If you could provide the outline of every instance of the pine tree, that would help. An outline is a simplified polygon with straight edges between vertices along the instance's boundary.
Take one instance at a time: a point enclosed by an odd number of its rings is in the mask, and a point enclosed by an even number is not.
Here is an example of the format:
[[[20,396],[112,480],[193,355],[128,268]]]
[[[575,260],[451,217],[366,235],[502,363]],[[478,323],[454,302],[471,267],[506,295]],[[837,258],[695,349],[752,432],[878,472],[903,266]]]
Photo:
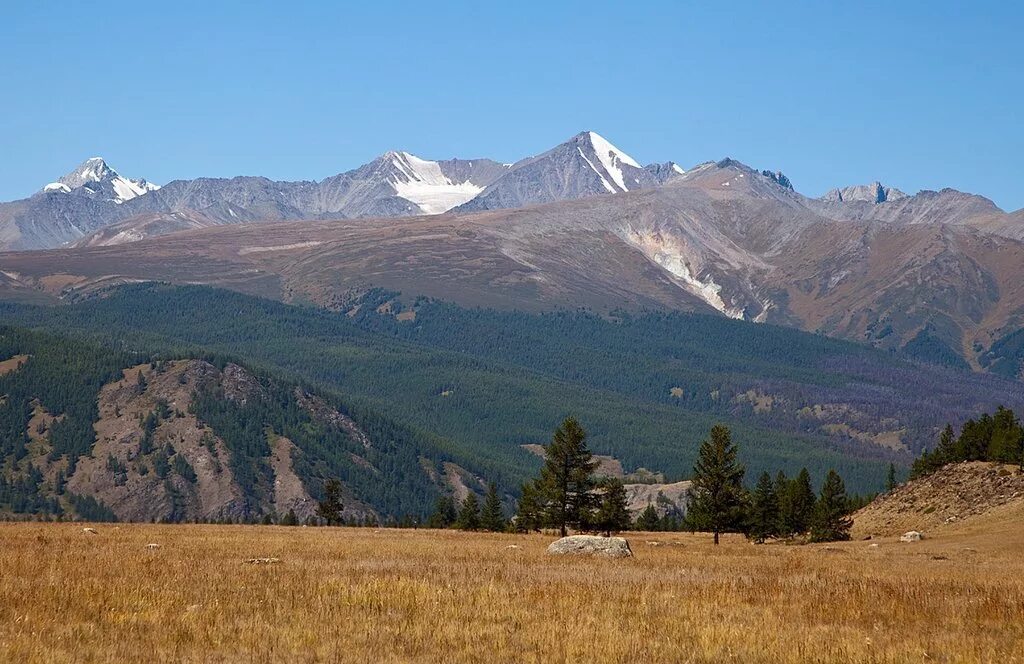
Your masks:
[[[521,487],[521,496],[518,502],[517,512],[514,518],[515,531],[525,533],[539,531],[543,523],[543,516],[537,487],[535,482],[528,482]]]
[[[816,505],[811,527],[811,541],[818,542],[846,540],[850,539],[849,531],[852,525],[852,520],[848,517],[849,506],[844,483],[842,479],[834,470],[830,470],[822,486],[821,493]]]
[[[887,476],[886,485],[886,491],[889,492],[893,491],[897,487],[896,473],[896,469],[894,463],[890,463]]]
[[[498,494],[496,485],[493,482],[489,484],[488,489],[480,519],[480,526],[485,530],[493,532],[501,532],[505,530],[506,524],[501,502]]]
[[[457,516],[454,500],[448,495],[442,495],[436,502],[434,511],[427,520],[427,528],[440,529],[449,528],[455,523]]]
[[[565,538],[569,526],[584,527],[589,520],[595,500],[593,473],[598,464],[586,445],[586,433],[575,418],[569,417],[556,429],[551,443],[545,447],[545,463],[537,486],[543,504],[546,524],[559,529],[561,536]]]
[[[603,491],[600,497],[600,503],[594,519],[593,525],[600,531],[610,536],[612,532],[619,532],[628,528],[631,522],[627,501],[626,492],[622,481],[616,478],[604,478],[600,484]]]
[[[637,530],[650,532],[659,530],[659,518],[656,510],[650,502],[637,518],[635,526]]]
[[[340,525],[342,521],[342,517],[343,505],[341,499],[341,492],[342,486],[340,481],[332,478],[325,481],[324,486],[324,499],[319,502],[316,511],[317,516],[321,519],[329,526]]]
[[[479,503],[475,493],[469,492],[463,501],[456,520],[456,527],[462,530],[477,530],[481,527]]]
[[[715,545],[719,543],[720,532],[736,529],[741,525],[744,496],[742,484],[745,469],[737,462],[737,447],[732,443],[730,430],[725,425],[715,425],[711,430],[709,438],[702,443],[695,468],[688,515],[696,528],[713,532]]]
[[[281,521],[281,525],[286,526],[298,526],[299,521],[294,509],[290,509],[286,515]]]
[[[809,472],[803,467],[797,477],[790,482],[780,501],[780,534],[787,536],[798,535],[807,531],[813,514],[815,502],[815,495],[812,487]]]
[[[768,473],[764,472],[760,477],[752,497],[750,520],[748,528],[748,536],[758,543],[763,543],[766,539],[778,536],[779,524],[779,503],[775,484]]]

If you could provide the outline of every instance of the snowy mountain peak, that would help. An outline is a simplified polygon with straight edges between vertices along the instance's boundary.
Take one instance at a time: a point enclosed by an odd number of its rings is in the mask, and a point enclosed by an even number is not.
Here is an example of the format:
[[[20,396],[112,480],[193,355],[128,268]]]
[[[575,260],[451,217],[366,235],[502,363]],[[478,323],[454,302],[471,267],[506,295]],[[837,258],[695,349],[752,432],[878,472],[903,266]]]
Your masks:
[[[617,148],[603,137],[595,132],[589,131],[586,133],[595,151],[601,156],[603,161],[606,156],[612,160],[632,166],[636,168],[642,167],[631,157]]]
[[[440,162],[423,159],[404,151],[391,151],[384,156],[393,171],[388,181],[398,196],[412,202],[425,214],[440,214],[465,203],[480,193],[484,188],[468,180],[449,177],[444,171]]]
[[[56,181],[43,187],[42,192],[60,192],[68,194],[73,192],[91,197],[105,198],[119,204],[160,188],[159,186],[142,179],[129,179],[122,176],[107,164],[102,157],[90,157],[72,171]]]

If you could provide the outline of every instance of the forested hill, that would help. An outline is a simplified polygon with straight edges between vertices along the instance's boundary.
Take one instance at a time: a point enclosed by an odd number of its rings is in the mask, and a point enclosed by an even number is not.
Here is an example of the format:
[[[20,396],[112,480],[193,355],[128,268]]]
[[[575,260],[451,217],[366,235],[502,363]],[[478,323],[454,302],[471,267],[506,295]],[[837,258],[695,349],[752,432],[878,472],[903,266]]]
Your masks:
[[[160,520],[208,520],[305,519],[312,516],[327,479],[341,480],[347,519],[383,519],[389,516],[422,516],[452,482],[481,485],[482,480],[442,449],[444,443],[363,407],[242,366],[221,356],[162,355],[114,350],[71,339],[2,326],[0,330],[0,513],[77,516],[85,519]]]
[[[520,445],[547,442],[552,429],[566,414],[575,414],[589,431],[592,450],[618,458],[628,470],[643,467],[676,479],[690,473],[698,444],[715,421],[730,424],[752,477],[764,470],[796,471],[805,464],[817,478],[834,466],[856,492],[880,489],[889,463],[907,464],[923,448],[933,444],[946,421],[959,422],[1002,404],[1016,408],[1024,405],[1022,386],[1012,381],[919,363],[857,345],[788,329],[688,314],[647,314],[608,319],[577,311],[541,315],[468,309],[424,300],[405,306],[392,293],[370,292],[349,303],[343,312],[293,306],[208,288],[140,284],[111,291],[102,298],[54,308],[0,304],[0,320],[84,334],[117,348],[136,349],[147,344],[167,349],[225,353],[282,373],[318,389],[341,392],[348,403],[358,404],[445,442],[447,452],[509,490],[535,470],[537,461]]]

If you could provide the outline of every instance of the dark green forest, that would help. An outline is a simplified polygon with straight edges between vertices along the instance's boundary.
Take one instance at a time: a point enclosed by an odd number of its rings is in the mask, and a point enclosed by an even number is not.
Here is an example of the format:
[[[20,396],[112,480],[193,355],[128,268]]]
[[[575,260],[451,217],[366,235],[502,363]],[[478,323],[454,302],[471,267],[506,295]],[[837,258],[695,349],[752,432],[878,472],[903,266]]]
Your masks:
[[[1016,382],[933,365],[796,330],[683,313],[620,314],[605,318],[585,312],[561,312],[539,315],[457,307],[446,303],[422,300],[404,305],[414,321],[376,312],[379,304],[389,302],[393,313],[403,309],[394,293],[371,291],[348,314],[279,303],[212,288],[142,284],[119,288],[90,300],[54,308],[0,303],[0,321],[83,337],[122,353],[142,352],[169,357],[208,355],[230,356],[313,390],[335,393],[349,410],[377,416],[429,439],[434,448],[510,491],[537,471],[538,460],[519,445],[546,442],[554,425],[570,413],[586,424],[594,453],[614,455],[629,469],[644,467],[676,480],[689,475],[701,437],[717,422],[727,423],[742,446],[741,460],[754,478],[764,470],[809,468],[816,478],[835,467],[855,493],[881,490],[890,462],[906,467],[916,454],[937,441],[940,421],[964,421],[998,405],[1024,407],[1024,392]],[[823,432],[824,421],[806,414],[820,404],[841,404],[836,421],[852,422],[864,433]],[[904,451],[866,442],[864,436],[888,428],[903,431]],[[742,396],[751,391],[771,395],[775,406],[758,412]]]

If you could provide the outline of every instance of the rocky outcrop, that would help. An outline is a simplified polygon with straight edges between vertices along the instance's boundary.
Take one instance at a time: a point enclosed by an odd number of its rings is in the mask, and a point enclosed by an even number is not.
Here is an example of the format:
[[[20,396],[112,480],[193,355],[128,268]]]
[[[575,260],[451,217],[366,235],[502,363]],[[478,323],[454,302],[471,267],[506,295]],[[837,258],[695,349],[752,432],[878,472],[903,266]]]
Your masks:
[[[558,540],[549,545],[547,553],[551,555],[581,555],[610,558],[618,558],[629,557],[633,555],[627,539],[620,537],[603,537],[587,535],[573,535]]]

